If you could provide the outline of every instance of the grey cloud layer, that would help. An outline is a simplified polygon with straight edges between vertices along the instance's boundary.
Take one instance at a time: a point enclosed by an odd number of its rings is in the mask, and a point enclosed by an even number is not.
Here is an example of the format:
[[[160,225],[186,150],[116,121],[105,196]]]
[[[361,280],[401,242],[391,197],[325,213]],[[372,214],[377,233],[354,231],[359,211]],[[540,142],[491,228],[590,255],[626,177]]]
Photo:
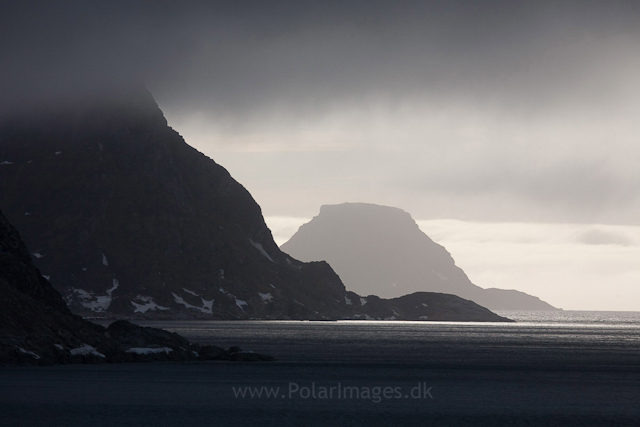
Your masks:
[[[464,208],[497,218],[495,199],[505,200],[513,220],[534,218],[526,212],[548,211],[544,218],[638,223],[631,213],[640,203],[640,151],[638,118],[640,114],[640,11],[636,1],[345,1],[301,2],[297,1],[135,2],[22,2],[3,5],[0,15],[0,86],[4,107],[82,96],[96,81],[144,79],[173,124],[184,124],[181,133],[203,135],[198,147],[214,157],[217,146],[206,139],[213,134],[241,146],[245,135],[254,135],[253,141],[276,139],[286,149],[303,148],[313,134],[314,144],[347,147],[338,163],[326,164],[325,156],[286,157],[299,165],[283,163],[283,157],[269,157],[273,162],[255,162],[262,169],[254,175],[281,174],[281,180],[299,180],[301,171],[314,171],[316,185],[357,176],[376,185],[368,201],[402,205],[418,216],[435,212],[425,207],[437,199],[443,211],[458,217]],[[343,190],[335,186],[335,201],[359,192],[359,188]],[[285,196],[275,188],[263,192],[265,199],[279,200]],[[329,202],[319,197],[306,205]]]
[[[190,2],[113,2],[21,2],[5,6],[2,20],[3,74],[25,78],[47,77],[71,84],[75,80],[89,76],[116,78],[131,74],[145,78],[160,97],[185,109],[196,107],[234,113],[281,104],[294,112],[299,105],[311,109],[366,97],[400,98],[429,96],[488,99],[513,96],[521,108],[548,102],[548,97],[588,75],[598,74],[591,63],[612,46],[608,43],[632,43],[638,40],[638,11],[634,2],[478,2],[462,1],[434,2],[416,1],[394,2],[349,1],[333,2]],[[632,46],[620,46],[616,56],[624,57]]]

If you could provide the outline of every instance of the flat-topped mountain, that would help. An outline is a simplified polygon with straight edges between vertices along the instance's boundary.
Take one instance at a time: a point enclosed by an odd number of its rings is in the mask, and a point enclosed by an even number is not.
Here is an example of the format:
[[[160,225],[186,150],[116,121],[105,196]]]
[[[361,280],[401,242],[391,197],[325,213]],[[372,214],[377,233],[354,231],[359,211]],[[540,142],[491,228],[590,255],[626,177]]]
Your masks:
[[[20,231],[37,266],[62,296],[74,313],[92,317],[240,319],[325,319],[378,317],[369,312],[371,305],[347,304],[348,299],[359,301],[360,296],[347,292],[340,279],[326,262],[302,263],[282,252],[275,243],[258,206],[246,189],[232,178],[224,168],[190,146],[169,126],[150,93],[140,85],[97,92],[81,101],[0,116],[0,203],[7,217]],[[478,319],[505,320],[489,312]],[[389,302],[384,308],[385,317],[394,316]]]
[[[326,205],[321,207],[320,214],[302,226],[290,240],[281,246],[282,250],[303,261],[325,260],[333,267],[349,290],[365,295],[374,294],[384,298],[393,298],[419,291],[450,293],[475,302],[490,309],[553,309],[555,308],[537,298],[515,290],[483,289],[473,284],[462,270],[456,266],[454,260],[444,247],[434,242],[422,232],[408,213],[397,208],[361,203],[347,203],[338,205]]]

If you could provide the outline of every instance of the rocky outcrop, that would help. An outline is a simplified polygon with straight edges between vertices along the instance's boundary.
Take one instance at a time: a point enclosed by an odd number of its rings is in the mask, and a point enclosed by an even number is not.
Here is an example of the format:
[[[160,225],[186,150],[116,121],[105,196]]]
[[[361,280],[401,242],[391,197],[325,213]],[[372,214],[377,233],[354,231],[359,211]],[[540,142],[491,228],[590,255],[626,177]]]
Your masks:
[[[498,315],[472,301],[468,300],[449,294],[429,292],[417,292],[415,293],[392,299],[391,302],[396,307],[397,311],[407,318],[412,318],[420,320],[443,321],[461,321],[472,318],[476,321],[485,321],[489,322],[502,321],[511,321]]]
[[[392,299],[383,299],[373,295],[362,297],[352,292],[347,295],[349,304],[352,304],[363,313],[359,314],[355,318],[369,320],[400,320],[423,321],[463,321],[486,322],[512,322],[512,320],[498,315],[472,301],[463,299],[455,295],[431,292],[419,292]]]
[[[271,357],[243,351],[236,347],[227,350],[210,345],[191,344],[184,338],[177,334],[158,329],[141,327],[126,321],[116,321],[106,328],[85,320],[69,311],[61,296],[33,265],[28,251],[15,228],[10,225],[0,212],[0,364],[102,363],[109,362],[136,362],[160,360],[177,361],[202,360],[273,360]]]
[[[491,309],[515,309],[554,310],[555,308],[536,297],[514,290],[484,289],[474,285],[460,268],[456,266],[454,260],[444,247],[433,242],[418,226],[408,213],[396,208],[363,203],[344,203],[346,204],[321,206],[320,214],[307,223],[301,226],[297,233],[280,249],[303,261],[325,260],[333,267],[349,290],[365,295],[373,294],[386,298],[394,298],[411,293],[426,291],[453,294]]]
[[[155,328],[143,327],[133,324],[125,320],[119,320],[112,323],[106,329],[104,335],[109,338],[98,345],[96,351],[104,354],[107,359],[116,362],[181,361],[201,361],[222,360],[245,361],[274,361],[273,357],[256,353],[243,351],[240,347],[235,346],[228,349],[224,349],[213,345],[192,344],[185,338],[178,334]]]

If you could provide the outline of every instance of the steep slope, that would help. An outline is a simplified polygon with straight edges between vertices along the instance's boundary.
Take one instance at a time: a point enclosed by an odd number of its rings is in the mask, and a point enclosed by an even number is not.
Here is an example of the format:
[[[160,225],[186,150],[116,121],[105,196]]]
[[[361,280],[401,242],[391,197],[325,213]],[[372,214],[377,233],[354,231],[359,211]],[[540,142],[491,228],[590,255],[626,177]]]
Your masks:
[[[280,249],[303,261],[325,260],[334,268],[349,290],[365,295],[374,294],[384,298],[393,298],[419,291],[450,293],[475,302],[490,309],[555,309],[537,298],[518,291],[494,289],[486,290],[474,285],[462,270],[456,266],[452,257],[442,246],[437,244],[421,231],[409,214],[397,208],[361,203],[347,203],[339,205],[322,206],[319,215],[301,227],[289,241],[282,245]]]
[[[140,327],[123,320],[114,322],[107,328],[91,323],[70,312],[61,297],[35,267],[28,252],[17,231],[0,212],[0,364],[104,363],[109,362],[144,362],[156,360],[273,360],[272,357],[243,352],[238,348],[224,350],[215,346],[192,344],[177,334],[157,329]]]
[[[0,212],[0,363],[31,362],[31,363],[64,361],[64,354],[56,345],[75,348],[84,343],[94,343],[100,334],[101,327],[85,321],[68,310],[61,297],[40,274],[31,261],[29,253],[17,232]]]
[[[72,311],[86,315],[228,318],[270,317],[275,318],[319,318],[345,315],[344,286],[326,263],[300,263],[283,254],[276,245],[253,198],[225,169],[190,146],[167,123],[152,97],[142,86],[96,94],[88,101],[0,118],[0,203],[10,221],[20,229],[26,243],[32,249],[36,264],[62,294]]]

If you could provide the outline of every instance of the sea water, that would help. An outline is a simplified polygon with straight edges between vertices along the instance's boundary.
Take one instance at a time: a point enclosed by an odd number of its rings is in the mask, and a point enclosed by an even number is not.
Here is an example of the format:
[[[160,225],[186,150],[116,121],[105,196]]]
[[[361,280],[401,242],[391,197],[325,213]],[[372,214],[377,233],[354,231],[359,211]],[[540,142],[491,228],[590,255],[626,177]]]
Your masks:
[[[572,312],[509,312],[499,312],[518,323],[344,321],[340,322],[260,321],[208,321],[140,322],[178,332],[193,341],[227,347],[233,345],[275,356],[279,361],[260,363],[218,362],[82,365],[43,367],[0,367],[0,424],[4,426],[38,425],[43,426],[187,426],[191,425],[334,426],[611,426],[640,425],[640,313]]]
[[[282,361],[318,362],[391,363],[413,363],[433,365],[462,365],[519,366],[533,368],[537,366],[598,366],[609,369],[619,366],[640,366],[640,312],[533,311],[499,311],[500,315],[513,319],[517,323],[470,322],[345,321],[329,322],[285,321],[211,321],[139,322],[144,325],[164,328],[178,333],[195,342],[215,344],[224,347],[238,345],[249,350],[270,354]]]

